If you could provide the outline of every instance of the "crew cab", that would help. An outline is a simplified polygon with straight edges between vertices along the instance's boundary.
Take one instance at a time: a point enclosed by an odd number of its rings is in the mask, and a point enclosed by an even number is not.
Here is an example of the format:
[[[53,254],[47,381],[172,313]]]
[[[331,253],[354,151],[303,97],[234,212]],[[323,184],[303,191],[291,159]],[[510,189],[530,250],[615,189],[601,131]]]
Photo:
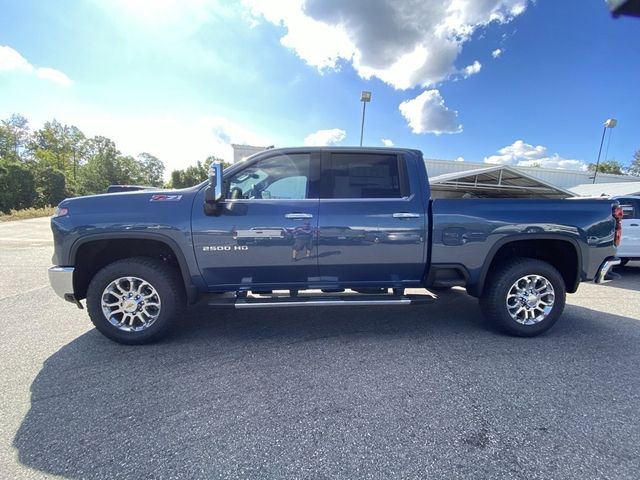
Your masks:
[[[534,336],[547,330],[558,320],[564,308],[566,292],[575,293],[581,280],[602,282],[609,269],[620,262],[616,255],[622,212],[616,201],[601,199],[569,200],[498,199],[433,199],[421,151],[392,148],[303,148],[268,149],[222,171],[221,164],[212,163],[209,180],[191,188],[153,192],[141,191],[72,198],[61,202],[51,222],[55,246],[50,281],[57,294],[81,307],[84,298],[92,322],[105,336],[120,343],[137,344],[157,340],[178,324],[184,307],[203,297],[211,306],[240,308],[400,305],[427,303],[435,298],[429,294],[407,294],[406,289],[440,289],[459,286],[478,299],[486,317],[503,330],[513,335]]]

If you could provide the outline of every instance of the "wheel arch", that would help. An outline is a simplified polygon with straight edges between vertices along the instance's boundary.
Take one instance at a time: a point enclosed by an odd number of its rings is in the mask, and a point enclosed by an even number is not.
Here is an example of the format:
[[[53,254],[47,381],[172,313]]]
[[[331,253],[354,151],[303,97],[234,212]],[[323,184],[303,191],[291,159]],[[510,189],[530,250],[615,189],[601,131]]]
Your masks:
[[[95,234],[78,239],[71,247],[69,259],[75,269],[73,278],[74,296],[78,299],[85,298],[88,285],[95,273],[108,264],[114,261],[128,257],[143,256],[162,259],[174,266],[180,275],[189,303],[193,303],[198,295],[198,290],[192,281],[187,261],[182,251],[174,240],[164,235],[147,232],[140,232],[124,236],[120,233]]]
[[[489,252],[477,281],[466,287],[471,295],[478,297],[482,295],[489,272],[499,263],[507,258],[519,257],[539,259],[553,265],[560,273],[565,283],[566,291],[573,294],[577,289],[581,279],[582,261],[578,242],[574,239],[563,236],[550,236],[546,235],[538,237],[530,235],[517,238],[506,238],[496,243]]]

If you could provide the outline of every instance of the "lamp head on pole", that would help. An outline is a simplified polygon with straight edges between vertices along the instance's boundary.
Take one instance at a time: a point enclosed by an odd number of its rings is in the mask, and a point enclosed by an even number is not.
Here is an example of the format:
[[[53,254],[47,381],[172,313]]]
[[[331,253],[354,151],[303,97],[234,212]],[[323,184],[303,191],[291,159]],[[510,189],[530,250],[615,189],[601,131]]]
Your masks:
[[[604,122],[604,127],[607,128],[614,128],[617,124],[617,120],[612,118],[608,119]]]
[[[371,101],[371,92],[369,91],[362,91],[361,94],[361,101],[366,103]]]

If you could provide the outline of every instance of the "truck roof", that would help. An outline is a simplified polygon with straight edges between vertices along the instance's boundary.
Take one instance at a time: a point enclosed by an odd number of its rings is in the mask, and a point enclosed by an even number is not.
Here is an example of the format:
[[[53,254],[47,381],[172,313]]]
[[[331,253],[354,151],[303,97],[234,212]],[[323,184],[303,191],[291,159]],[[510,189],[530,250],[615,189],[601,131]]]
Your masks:
[[[285,154],[290,153],[328,151],[333,152],[356,153],[365,153],[369,152],[382,153],[409,153],[422,156],[422,151],[418,149],[395,147],[343,146],[299,146],[295,147],[287,147],[275,148],[262,151],[248,157],[250,158],[268,153],[281,153]]]

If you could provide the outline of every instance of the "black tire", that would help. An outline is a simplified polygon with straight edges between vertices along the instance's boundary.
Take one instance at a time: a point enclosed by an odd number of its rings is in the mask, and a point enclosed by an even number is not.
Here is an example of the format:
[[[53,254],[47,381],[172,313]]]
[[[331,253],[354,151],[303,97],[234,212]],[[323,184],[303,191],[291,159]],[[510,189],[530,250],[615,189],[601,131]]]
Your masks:
[[[182,282],[177,271],[160,260],[148,257],[133,257],[115,261],[98,271],[89,284],[87,292],[87,309],[92,322],[97,329],[108,338],[118,343],[134,345],[154,342],[166,335],[186,304],[184,289]],[[112,324],[102,311],[102,296],[104,291],[110,283],[122,277],[136,277],[149,283],[155,290],[160,300],[161,307],[158,315],[154,322],[142,331],[123,331]]]
[[[480,304],[485,317],[494,325],[503,331],[516,336],[530,337],[538,335],[546,331],[553,326],[563,312],[566,299],[566,289],[564,281],[558,270],[548,263],[540,260],[527,258],[516,258],[504,262],[498,265],[487,279],[484,290],[480,298]],[[544,278],[551,284],[555,297],[550,311],[540,320],[535,323],[527,325],[519,322],[511,316],[507,307],[507,296],[517,280],[529,275],[537,275]]]

